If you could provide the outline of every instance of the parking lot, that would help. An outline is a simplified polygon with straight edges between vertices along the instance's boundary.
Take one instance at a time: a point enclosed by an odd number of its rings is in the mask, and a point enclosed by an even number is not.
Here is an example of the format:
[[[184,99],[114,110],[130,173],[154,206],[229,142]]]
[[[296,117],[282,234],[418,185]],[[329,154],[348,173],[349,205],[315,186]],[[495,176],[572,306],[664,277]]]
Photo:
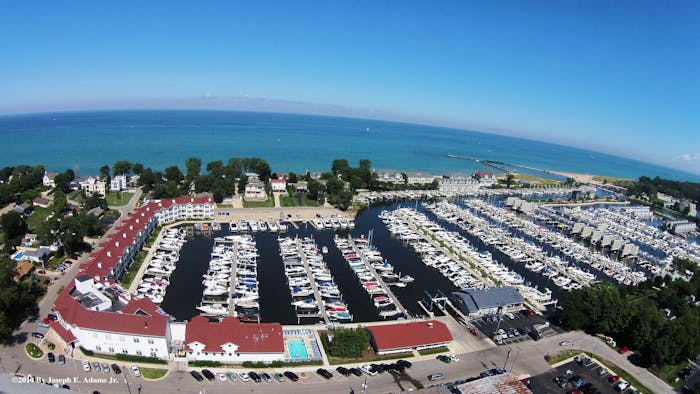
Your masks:
[[[531,390],[535,393],[568,393],[574,388],[569,381],[576,376],[580,376],[586,384],[581,392],[607,394],[620,393],[614,389],[615,385],[609,381],[612,375],[604,366],[594,362],[584,363],[580,364],[574,360],[558,367],[553,371],[546,374],[535,376],[530,379]],[[554,380],[558,377],[563,377],[566,382],[559,386]],[[622,393],[633,393],[629,388]]]
[[[533,326],[546,324],[547,320],[542,316],[537,315],[529,316],[524,313],[512,313],[512,319],[505,315],[499,316],[491,315],[470,321],[481,333],[490,338],[494,338],[494,334],[501,329],[507,333],[500,344],[505,345],[532,340],[531,332],[537,331]],[[549,327],[542,328],[538,331],[543,337],[555,334],[562,331],[556,327],[550,325]]]

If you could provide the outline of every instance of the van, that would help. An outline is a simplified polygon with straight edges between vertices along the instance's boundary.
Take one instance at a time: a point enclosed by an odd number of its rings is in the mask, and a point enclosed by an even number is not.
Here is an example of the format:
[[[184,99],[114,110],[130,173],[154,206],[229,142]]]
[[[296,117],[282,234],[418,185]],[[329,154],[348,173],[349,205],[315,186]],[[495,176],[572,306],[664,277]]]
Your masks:
[[[434,374],[430,374],[428,377],[429,380],[432,381],[443,379],[444,379],[444,374],[440,373],[432,373]]]

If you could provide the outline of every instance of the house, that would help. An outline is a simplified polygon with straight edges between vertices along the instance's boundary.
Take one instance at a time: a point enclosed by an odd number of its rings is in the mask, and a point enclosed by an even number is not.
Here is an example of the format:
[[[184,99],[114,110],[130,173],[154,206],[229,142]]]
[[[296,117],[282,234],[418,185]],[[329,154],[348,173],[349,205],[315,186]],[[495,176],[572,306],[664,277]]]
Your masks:
[[[14,270],[15,274],[15,280],[19,282],[27,276],[34,270],[34,266],[31,262],[27,261],[22,261],[17,264],[17,265]]]
[[[287,184],[286,180],[278,178],[279,179],[270,179],[271,188],[273,192],[286,192],[286,188]]]
[[[294,183],[291,183],[291,185],[296,191],[301,192],[308,192],[308,186],[307,182],[298,182]]]
[[[24,259],[36,263],[40,263],[42,264],[49,260],[49,258],[56,252],[52,248],[44,246],[40,246],[40,247],[36,249],[32,249],[28,248],[24,251]]]
[[[50,205],[52,201],[48,199],[42,197],[38,197],[33,200],[33,205],[37,207],[46,208]]]
[[[45,173],[42,180],[42,184],[47,187],[54,188],[55,186],[55,177],[59,174],[55,172],[45,172]]]
[[[285,348],[282,327],[280,323],[241,323],[239,319],[234,317],[226,317],[220,322],[210,322],[208,318],[200,315],[191,319],[186,328],[184,345],[187,359],[191,361],[200,360],[227,362],[260,361],[267,362],[284,359]]]
[[[99,207],[97,207],[90,209],[88,212],[88,214],[92,214],[98,218],[102,216],[104,214],[104,210],[103,209]]]
[[[94,177],[88,177],[86,178],[82,178],[78,180],[80,187],[85,193],[86,195],[90,195],[96,193],[105,198],[107,190],[106,188],[107,186],[106,182]]]
[[[27,214],[31,213],[32,207],[30,204],[26,203],[21,203],[23,204],[16,205],[12,210],[23,215],[27,215]]]
[[[259,180],[258,174],[252,173],[246,173],[247,182],[245,186],[244,197],[247,200],[263,200],[263,201],[267,199],[267,195],[265,191],[265,186],[263,182]]]
[[[367,327],[370,333],[370,340],[377,353],[381,355],[386,354],[407,352],[436,347],[444,346],[450,343],[453,339],[452,335],[447,327],[444,323],[434,320],[427,321],[371,326]]]
[[[517,289],[511,286],[502,286],[483,289],[466,289],[453,292],[451,298],[452,303],[465,315],[471,317],[479,317],[490,314],[504,314],[507,310],[521,307],[524,303],[524,298]]]
[[[429,184],[433,182],[437,177],[426,172],[420,171],[406,171],[407,181],[408,184]]]
[[[117,175],[113,177],[112,176],[110,183],[110,190],[113,191],[121,191],[126,189],[127,187],[127,177],[124,175]]]
[[[276,173],[272,174],[272,176],[273,179],[277,179],[288,180],[288,174],[280,173]]]
[[[403,183],[404,179],[402,173],[396,170],[390,169],[378,169],[374,171],[374,178],[379,181],[383,182],[396,183]]]
[[[495,176],[492,172],[485,170],[478,170],[480,171],[475,171],[472,176],[480,181],[496,181],[496,177]]]

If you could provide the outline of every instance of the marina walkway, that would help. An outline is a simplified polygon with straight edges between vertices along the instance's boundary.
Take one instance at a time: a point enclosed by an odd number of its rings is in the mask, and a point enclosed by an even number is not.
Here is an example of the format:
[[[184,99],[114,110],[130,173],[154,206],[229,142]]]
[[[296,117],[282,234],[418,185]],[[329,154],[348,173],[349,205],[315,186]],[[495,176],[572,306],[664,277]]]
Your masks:
[[[306,272],[309,277],[311,286],[314,294],[314,297],[319,308],[320,314],[327,326],[331,322],[326,312],[326,310],[315,279],[312,276],[310,268],[305,254],[302,249],[301,240],[297,237],[296,241],[299,252],[304,268]],[[297,316],[301,317],[305,317],[304,315],[300,316],[297,313]]]

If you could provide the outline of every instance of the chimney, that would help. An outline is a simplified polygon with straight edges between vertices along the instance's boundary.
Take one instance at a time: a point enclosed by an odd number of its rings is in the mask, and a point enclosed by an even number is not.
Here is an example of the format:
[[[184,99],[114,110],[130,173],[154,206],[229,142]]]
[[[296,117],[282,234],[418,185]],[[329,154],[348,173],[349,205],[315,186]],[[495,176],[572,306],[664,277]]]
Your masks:
[[[136,222],[137,224],[141,222],[140,221],[137,217]]]
[[[131,230],[133,230],[133,225],[130,225],[129,228]]]
[[[122,234],[123,238],[125,238],[126,240],[127,236],[126,233],[124,233]]]
[[[116,247],[119,247],[120,243],[119,245],[119,241],[116,241],[115,244]]]
[[[102,269],[102,264],[103,263],[99,262],[98,261],[97,266],[99,269]],[[109,256],[109,251],[108,254]]]

